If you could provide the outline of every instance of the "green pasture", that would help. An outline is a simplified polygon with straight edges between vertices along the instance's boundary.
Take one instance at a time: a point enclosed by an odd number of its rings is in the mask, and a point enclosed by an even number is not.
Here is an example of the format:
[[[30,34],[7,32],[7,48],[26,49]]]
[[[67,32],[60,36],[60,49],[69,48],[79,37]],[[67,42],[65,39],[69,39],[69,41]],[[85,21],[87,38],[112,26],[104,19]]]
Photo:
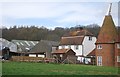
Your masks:
[[[21,62],[6,62],[2,63],[2,74],[5,75],[118,75],[118,68],[112,67],[95,66],[89,65],[72,64],[58,64],[42,63],[37,63]]]

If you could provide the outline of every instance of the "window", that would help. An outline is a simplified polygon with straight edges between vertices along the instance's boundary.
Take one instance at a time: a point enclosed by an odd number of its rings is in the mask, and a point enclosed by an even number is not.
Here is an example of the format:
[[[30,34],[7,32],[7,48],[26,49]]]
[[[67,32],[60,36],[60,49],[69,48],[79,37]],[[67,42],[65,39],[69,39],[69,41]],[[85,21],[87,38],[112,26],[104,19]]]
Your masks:
[[[68,48],[71,48],[70,44],[69,46],[68,44]]]
[[[89,41],[92,41],[92,37],[90,35],[89,37]]]
[[[79,48],[79,46],[77,45],[75,45],[75,49],[78,50]]]
[[[117,56],[117,62],[120,62],[120,56]]]
[[[97,64],[98,66],[102,66],[102,56],[97,56]]]
[[[63,57],[63,54],[60,54],[60,57]]]
[[[97,45],[97,49],[102,49],[102,45]]]
[[[62,49],[65,49],[65,46],[62,46]]]
[[[120,49],[120,44],[117,44],[117,48]]]

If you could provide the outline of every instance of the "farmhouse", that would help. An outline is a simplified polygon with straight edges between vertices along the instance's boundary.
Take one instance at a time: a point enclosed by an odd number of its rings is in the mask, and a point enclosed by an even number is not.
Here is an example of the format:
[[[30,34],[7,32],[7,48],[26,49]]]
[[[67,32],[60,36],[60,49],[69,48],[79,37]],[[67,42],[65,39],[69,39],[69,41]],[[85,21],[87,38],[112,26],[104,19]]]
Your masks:
[[[61,39],[59,47],[59,49],[66,49],[70,48],[71,49],[75,52],[77,57],[78,57],[77,60],[80,60],[78,61],[83,62],[84,59],[85,59],[86,64],[87,63],[91,60],[86,58],[86,59],[84,57],[88,55],[95,47],[96,38],[93,34],[88,31],[81,28],[78,29],[78,30],[67,33],[64,35],[63,36]]]
[[[96,54],[96,62],[97,66],[113,66],[120,67],[120,37],[116,28],[110,12],[111,12],[111,8],[110,7],[109,14],[105,16],[103,23],[98,36],[96,43],[95,54],[96,52],[95,56]]]

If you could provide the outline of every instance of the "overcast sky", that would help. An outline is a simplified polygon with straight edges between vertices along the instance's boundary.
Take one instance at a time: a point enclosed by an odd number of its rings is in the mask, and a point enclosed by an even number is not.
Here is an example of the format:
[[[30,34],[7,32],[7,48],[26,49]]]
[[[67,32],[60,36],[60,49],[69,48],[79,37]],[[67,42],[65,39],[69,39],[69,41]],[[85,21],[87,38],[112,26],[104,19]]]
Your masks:
[[[101,26],[103,21],[104,16],[108,14],[108,10],[110,2],[112,2],[112,11],[111,13],[114,21],[117,26],[118,24],[118,0],[100,0],[96,1],[92,0],[71,0],[73,1],[67,0],[55,0],[57,1],[51,0],[43,0],[45,1],[37,0],[20,0],[22,1],[14,0],[3,0],[5,1],[0,1],[0,25],[1,25],[5,26],[9,28],[10,26],[19,25],[17,26],[24,25],[36,25],[40,27],[40,26],[44,26],[47,28],[52,29],[56,27],[73,27],[80,24],[81,25],[97,24]]]

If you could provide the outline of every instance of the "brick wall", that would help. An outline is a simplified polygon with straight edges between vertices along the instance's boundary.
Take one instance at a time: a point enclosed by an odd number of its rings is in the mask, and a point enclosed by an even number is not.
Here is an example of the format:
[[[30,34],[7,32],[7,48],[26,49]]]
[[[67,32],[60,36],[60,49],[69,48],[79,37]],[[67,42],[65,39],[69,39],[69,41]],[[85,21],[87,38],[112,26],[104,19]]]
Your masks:
[[[97,47],[98,43],[96,46],[96,64],[97,62],[97,56],[102,56],[102,66],[114,66],[114,62],[115,58],[114,57],[115,53],[115,49],[114,44],[100,44],[102,47],[102,49],[97,49]]]
[[[117,62],[117,56],[120,56],[120,48],[117,48],[117,44],[119,43],[116,43],[115,46],[115,67],[120,67],[120,62]]]

